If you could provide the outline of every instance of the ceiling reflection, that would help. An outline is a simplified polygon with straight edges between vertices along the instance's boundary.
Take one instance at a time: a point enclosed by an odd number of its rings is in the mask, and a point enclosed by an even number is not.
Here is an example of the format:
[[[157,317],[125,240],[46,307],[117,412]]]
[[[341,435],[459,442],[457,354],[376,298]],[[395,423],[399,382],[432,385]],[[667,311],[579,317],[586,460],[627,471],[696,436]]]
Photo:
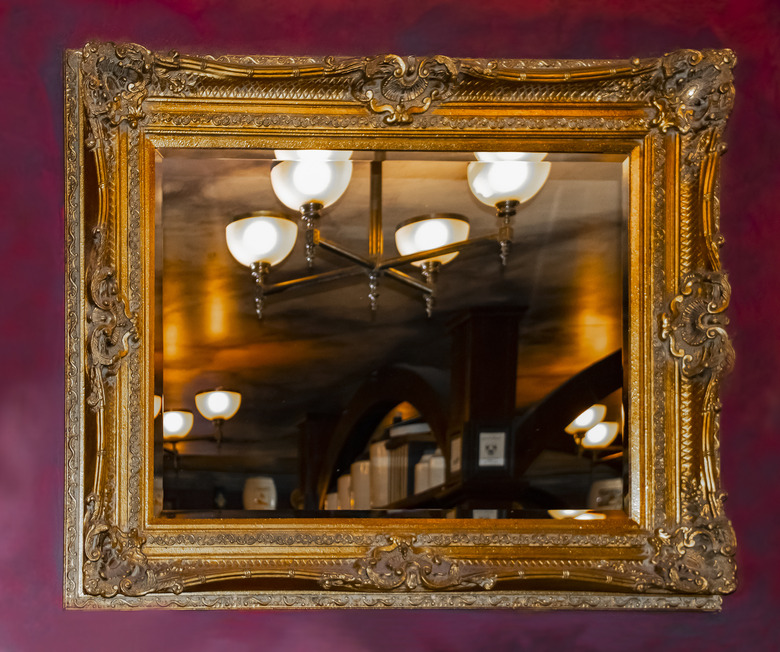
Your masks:
[[[608,421],[622,422],[620,355],[624,336],[625,185],[623,160],[613,156],[549,154],[544,161],[550,168],[537,194],[516,207],[506,265],[502,267],[498,234],[504,221],[469,188],[469,164],[476,161],[474,153],[353,152],[349,182],[342,195],[312,218],[322,240],[309,269],[304,223],[289,256],[265,271],[262,321],[256,316],[256,286],[249,269],[236,260],[227,247],[225,229],[235,217],[260,210],[301,218],[278,198],[272,183],[272,169],[279,166],[273,151],[159,152],[156,307],[159,316],[154,392],[163,397],[164,411],[189,410],[195,415],[192,431],[174,446],[157,444],[165,514],[219,516],[263,513],[264,517],[344,512],[403,517],[554,517],[549,510],[620,510],[622,497],[622,440],[619,435],[608,450],[586,451],[563,427],[590,404],[606,399]],[[354,266],[337,248],[366,261],[396,259],[395,228],[410,218],[428,213],[464,215],[469,221],[468,239],[479,240],[436,269],[435,300],[427,302],[425,268],[407,261],[372,279],[369,267]],[[241,408],[216,429],[196,410],[195,395],[217,387],[241,393]],[[392,502],[371,503],[371,471],[384,465],[398,477]],[[590,391],[561,390],[578,377]],[[324,274],[324,281],[307,285],[298,278]],[[381,249],[375,234],[381,219]]]

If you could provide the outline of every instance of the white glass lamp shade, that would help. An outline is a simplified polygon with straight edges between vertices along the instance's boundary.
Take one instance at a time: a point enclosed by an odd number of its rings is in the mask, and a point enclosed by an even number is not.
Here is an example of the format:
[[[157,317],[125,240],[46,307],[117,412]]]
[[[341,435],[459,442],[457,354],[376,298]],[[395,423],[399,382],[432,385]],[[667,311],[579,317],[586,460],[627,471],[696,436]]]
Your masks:
[[[588,510],[570,509],[562,509],[560,510],[549,510],[548,512],[553,518],[558,519],[590,520],[602,520],[606,518],[605,514],[597,512],[592,512]]]
[[[296,222],[286,216],[268,211],[257,211],[237,218],[226,227],[226,240],[229,251],[238,262],[248,267],[255,263],[267,263],[273,266],[279,263],[287,257],[292,250],[295,243],[298,228]]]
[[[282,161],[305,161],[309,162],[332,161],[346,161],[350,159],[353,151],[347,150],[274,150],[274,155],[277,160]]]
[[[437,248],[468,239],[469,230],[469,222],[464,216],[450,213],[440,213],[415,217],[400,224],[397,228],[395,234],[396,247],[401,255],[406,256]],[[445,264],[449,262],[457,256],[459,252],[454,252],[411,263],[417,266],[422,266],[424,262],[435,261]]]
[[[548,510],[549,515],[553,518],[561,520],[562,519],[573,519],[586,513],[588,511],[584,509],[560,509],[556,510]]]
[[[216,390],[198,393],[195,397],[196,406],[201,415],[205,418],[209,420],[221,419],[226,420],[231,418],[235,415],[239,408],[241,403],[241,395],[239,392],[223,390]]]
[[[186,436],[192,429],[194,418],[191,411],[167,411],[163,412],[163,432],[164,438],[169,440],[176,439],[180,439]]]
[[[529,200],[538,193],[548,178],[552,163],[542,161],[510,160],[499,160],[497,161],[481,161],[470,163],[467,170],[468,183],[472,192],[479,201],[487,205],[492,206],[504,201],[514,200],[522,203]]]
[[[159,415],[162,405],[162,397],[158,395],[154,395],[153,407],[154,411],[154,419]]]
[[[547,156],[547,152],[475,152],[475,156],[478,161],[488,162],[507,161],[523,161],[540,162]]]
[[[603,448],[609,446],[615,439],[618,433],[618,424],[614,422],[602,422],[597,424],[587,431],[582,439],[581,444],[584,448]]]
[[[606,406],[599,404],[595,404],[576,417],[569,425],[565,427],[565,431],[570,434],[574,434],[587,431],[603,420],[606,414]]]
[[[341,197],[350,183],[353,163],[349,160],[285,160],[275,165],[271,171],[271,181],[274,192],[282,203],[293,210],[298,210],[307,203],[316,202],[328,207]]]

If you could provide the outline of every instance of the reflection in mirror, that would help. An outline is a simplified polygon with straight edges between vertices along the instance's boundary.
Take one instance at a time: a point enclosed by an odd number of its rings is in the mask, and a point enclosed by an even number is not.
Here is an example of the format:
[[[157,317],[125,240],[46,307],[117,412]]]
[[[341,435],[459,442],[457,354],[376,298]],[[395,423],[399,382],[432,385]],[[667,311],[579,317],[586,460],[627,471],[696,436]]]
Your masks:
[[[612,155],[502,152],[356,152],[168,149],[159,151],[157,167],[155,393],[163,398],[155,436],[156,509],[168,517],[344,516],[494,518],[606,518],[623,514],[625,460],[622,355],[625,330],[626,183],[624,158]],[[191,431],[171,433],[166,420],[184,410],[191,415]]]

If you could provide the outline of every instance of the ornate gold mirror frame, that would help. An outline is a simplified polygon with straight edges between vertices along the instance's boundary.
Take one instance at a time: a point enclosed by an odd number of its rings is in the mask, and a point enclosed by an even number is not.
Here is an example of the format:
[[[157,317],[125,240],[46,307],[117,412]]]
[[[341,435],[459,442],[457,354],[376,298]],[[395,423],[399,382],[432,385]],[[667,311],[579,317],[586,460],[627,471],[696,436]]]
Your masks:
[[[89,43],[82,51],[68,51],[65,64],[67,296],[66,339],[65,606],[73,608],[296,608],[335,607],[719,609],[722,595],[735,590],[735,537],[724,510],[719,478],[719,383],[733,362],[733,351],[725,329],[730,289],[720,264],[718,182],[723,130],[733,102],[732,68],[736,59],[730,50],[678,51],[659,58],[612,61],[487,60],[385,56],[364,58],[200,57],[155,53],[135,44]],[[272,519],[178,520],[153,516],[153,435],[155,152],[160,147],[213,148],[485,149],[623,154],[628,160],[628,329],[626,353],[628,487],[625,520]]]

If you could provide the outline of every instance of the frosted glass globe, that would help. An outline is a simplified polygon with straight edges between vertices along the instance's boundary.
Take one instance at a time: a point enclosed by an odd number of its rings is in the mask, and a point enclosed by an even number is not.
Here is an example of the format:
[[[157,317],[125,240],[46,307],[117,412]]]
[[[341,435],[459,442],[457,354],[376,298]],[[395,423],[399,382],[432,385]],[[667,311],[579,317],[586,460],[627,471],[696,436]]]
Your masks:
[[[165,439],[177,439],[185,437],[190,431],[193,425],[194,419],[193,414],[188,411],[167,411],[163,413],[163,434]]]
[[[549,175],[551,167],[549,162],[519,161],[472,162],[468,166],[467,173],[468,181],[471,191],[480,202],[493,207],[500,202],[512,200],[522,203],[528,201],[541,190]]]
[[[239,409],[241,402],[241,395],[239,392],[223,390],[216,390],[198,393],[195,397],[196,407],[203,417],[209,420],[220,419],[229,419],[233,417]]]
[[[419,216],[406,221],[399,225],[395,234],[396,247],[401,255],[406,256],[447,245],[468,239],[469,222],[463,215],[445,213]],[[445,264],[449,262],[457,256],[458,252],[454,252],[411,263],[416,266],[422,266],[424,262],[436,261]]]
[[[226,240],[229,251],[238,262],[248,267],[255,263],[267,263],[271,265],[276,265],[286,258],[292,250],[295,243],[298,228],[296,222],[283,215],[266,211],[260,211],[246,215],[240,216],[226,227]]]

